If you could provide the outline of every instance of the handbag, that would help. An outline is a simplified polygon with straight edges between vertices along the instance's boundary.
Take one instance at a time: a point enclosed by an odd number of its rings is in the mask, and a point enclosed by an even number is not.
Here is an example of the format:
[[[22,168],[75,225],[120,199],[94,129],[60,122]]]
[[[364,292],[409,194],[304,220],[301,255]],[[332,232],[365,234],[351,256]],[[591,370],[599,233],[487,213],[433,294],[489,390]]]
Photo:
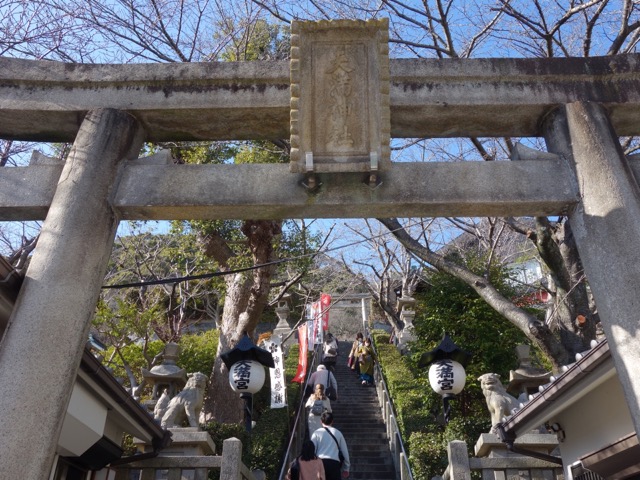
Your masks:
[[[330,430],[325,427],[324,428],[334,440],[338,448],[339,455],[339,459],[340,467],[342,467],[344,462],[344,456],[340,448],[340,446],[337,440]]]
[[[335,401],[337,399],[337,395],[333,387],[328,387],[326,391],[326,395],[331,401]]]
[[[305,386],[304,395],[306,397],[310,396],[313,392],[313,387],[310,383]]]
[[[354,357],[353,356],[349,356],[348,361],[347,363],[348,367],[352,367],[354,359]]]
[[[291,462],[288,471],[286,475],[285,480],[299,480],[299,468],[298,457]]]
[[[335,390],[331,385],[329,375],[330,377],[330,373],[327,369],[327,386],[325,392],[326,396],[332,401],[335,401],[337,398],[337,394]]]

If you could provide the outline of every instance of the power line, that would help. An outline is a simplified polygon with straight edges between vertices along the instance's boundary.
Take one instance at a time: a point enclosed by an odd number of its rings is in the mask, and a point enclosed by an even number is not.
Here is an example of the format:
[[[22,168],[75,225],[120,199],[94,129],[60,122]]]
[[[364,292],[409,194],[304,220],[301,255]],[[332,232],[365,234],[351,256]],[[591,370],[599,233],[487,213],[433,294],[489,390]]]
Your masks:
[[[103,285],[101,289],[118,289],[157,285],[168,284],[174,284],[192,280],[205,279],[245,272],[265,267],[293,261],[317,255],[321,253],[326,254],[338,250],[350,247],[378,238],[391,234],[393,231],[391,230],[386,232],[342,245],[335,247],[293,257],[289,257],[247,267],[224,271],[219,271],[195,275],[191,275],[179,277],[170,277],[161,279],[137,282],[125,283],[109,285]],[[417,222],[407,226],[410,227],[419,223]]]

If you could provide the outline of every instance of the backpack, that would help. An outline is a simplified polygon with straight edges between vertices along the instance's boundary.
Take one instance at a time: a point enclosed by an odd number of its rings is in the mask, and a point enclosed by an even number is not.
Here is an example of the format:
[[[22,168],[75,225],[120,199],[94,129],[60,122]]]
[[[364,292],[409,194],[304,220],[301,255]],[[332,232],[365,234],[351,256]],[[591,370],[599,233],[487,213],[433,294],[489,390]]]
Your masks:
[[[323,400],[315,400],[311,408],[310,413],[318,416],[322,414],[324,410]]]

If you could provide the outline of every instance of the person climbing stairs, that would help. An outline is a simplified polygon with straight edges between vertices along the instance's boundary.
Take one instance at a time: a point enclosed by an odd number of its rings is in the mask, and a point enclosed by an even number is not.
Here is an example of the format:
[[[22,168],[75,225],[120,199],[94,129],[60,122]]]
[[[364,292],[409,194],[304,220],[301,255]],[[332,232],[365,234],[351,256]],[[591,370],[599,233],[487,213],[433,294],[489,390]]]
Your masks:
[[[339,342],[338,357],[335,368],[335,374],[338,385],[338,401],[331,402],[334,418],[334,426],[340,430],[344,436],[348,446],[351,462],[350,479],[385,480],[397,480],[396,473],[393,463],[384,421],[375,387],[363,385],[358,377],[347,365],[348,354],[351,348],[351,342]]]

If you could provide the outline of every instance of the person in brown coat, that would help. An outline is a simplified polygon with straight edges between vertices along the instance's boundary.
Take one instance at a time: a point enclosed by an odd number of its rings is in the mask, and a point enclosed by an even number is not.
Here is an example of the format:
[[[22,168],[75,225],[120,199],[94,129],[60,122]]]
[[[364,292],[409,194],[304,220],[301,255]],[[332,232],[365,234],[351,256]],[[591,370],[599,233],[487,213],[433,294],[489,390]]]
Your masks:
[[[354,342],[353,342],[348,361],[352,371],[356,372],[356,374],[360,375],[358,356],[357,352],[359,348],[363,345],[363,334],[359,331]]]

